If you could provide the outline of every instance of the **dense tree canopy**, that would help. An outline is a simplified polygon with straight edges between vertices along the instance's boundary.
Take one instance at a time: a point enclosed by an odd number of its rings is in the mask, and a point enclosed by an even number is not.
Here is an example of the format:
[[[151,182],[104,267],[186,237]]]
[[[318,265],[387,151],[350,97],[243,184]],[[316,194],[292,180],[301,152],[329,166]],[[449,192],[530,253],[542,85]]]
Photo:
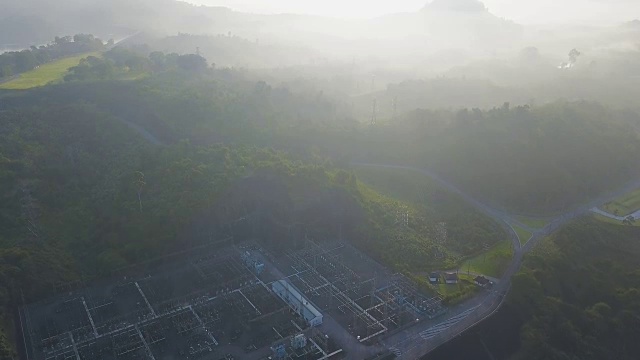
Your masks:
[[[513,359],[637,359],[640,355],[640,345],[637,340],[640,336],[640,275],[638,271],[640,248],[638,241],[638,228],[608,224],[585,218],[569,226],[545,240],[544,244],[525,260],[526,270],[514,278],[509,301],[518,313],[523,325],[520,336],[522,347]]]
[[[637,176],[638,160],[631,156],[640,149],[640,140],[635,129],[640,123],[640,117],[635,113],[610,110],[597,104],[584,102],[576,103],[559,102],[534,108],[523,106],[512,108],[508,105],[488,111],[474,109],[455,112],[424,110],[417,110],[407,115],[401,122],[384,126],[376,136],[377,143],[371,151],[378,157],[397,162],[403,161],[430,167],[471,193],[492,203],[523,213],[548,213],[568,208],[595,194],[620,186]]]

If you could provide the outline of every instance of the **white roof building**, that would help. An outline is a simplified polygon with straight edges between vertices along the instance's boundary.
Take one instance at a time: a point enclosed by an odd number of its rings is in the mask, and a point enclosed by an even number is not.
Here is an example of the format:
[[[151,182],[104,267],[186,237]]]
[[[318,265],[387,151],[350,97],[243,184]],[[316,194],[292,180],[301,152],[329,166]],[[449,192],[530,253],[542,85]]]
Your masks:
[[[272,291],[288,304],[291,308],[304,318],[311,326],[317,326],[322,324],[323,316],[317,308],[312,304],[291,284],[285,280],[278,280],[272,284]]]

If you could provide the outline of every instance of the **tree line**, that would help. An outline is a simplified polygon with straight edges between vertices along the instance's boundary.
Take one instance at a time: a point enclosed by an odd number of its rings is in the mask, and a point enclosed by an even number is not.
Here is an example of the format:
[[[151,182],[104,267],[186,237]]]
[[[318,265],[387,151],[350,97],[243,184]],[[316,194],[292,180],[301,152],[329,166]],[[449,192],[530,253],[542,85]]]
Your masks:
[[[32,46],[27,50],[7,52],[0,54],[0,80],[25,72],[32,70],[39,66],[62,58],[84,53],[103,50],[109,45],[113,44],[112,39],[106,44],[101,40],[90,34],[77,34],[73,36],[55,37],[54,41],[48,45],[36,46]]]
[[[569,225],[546,240],[525,259],[524,270],[513,278],[512,289],[508,299],[522,325],[520,333],[521,349],[511,358],[520,360],[533,359],[637,359],[640,355],[640,345],[637,340],[640,336],[640,285],[638,228],[620,226],[586,218]]]
[[[146,56],[136,51],[119,47],[106,52],[99,57],[95,56],[90,56],[80,61],[79,65],[70,68],[68,73],[63,79],[68,82],[79,81],[112,80],[132,75],[142,75],[150,73],[163,72],[175,69],[198,73],[205,71],[208,67],[207,60],[201,56],[196,54],[188,54],[180,55],[175,53],[165,54],[161,52],[153,52]]]

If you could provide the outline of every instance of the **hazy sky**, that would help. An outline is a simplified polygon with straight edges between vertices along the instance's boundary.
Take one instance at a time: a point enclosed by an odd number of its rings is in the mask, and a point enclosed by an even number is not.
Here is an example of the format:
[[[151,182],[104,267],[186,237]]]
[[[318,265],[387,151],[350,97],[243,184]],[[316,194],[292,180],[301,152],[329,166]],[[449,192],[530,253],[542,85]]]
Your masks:
[[[606,23],[628,21],[640,17],[640,0],[483,0],[492,13],[525,24],[570,22],[575,23]],[[431,0],[184,0],[190,3],[225,6],[242,11],[265,13],[278,13],[282,12],[314,14],[354,18],[373,17],[387,13],[407,11],[414,11],[422,7]]]

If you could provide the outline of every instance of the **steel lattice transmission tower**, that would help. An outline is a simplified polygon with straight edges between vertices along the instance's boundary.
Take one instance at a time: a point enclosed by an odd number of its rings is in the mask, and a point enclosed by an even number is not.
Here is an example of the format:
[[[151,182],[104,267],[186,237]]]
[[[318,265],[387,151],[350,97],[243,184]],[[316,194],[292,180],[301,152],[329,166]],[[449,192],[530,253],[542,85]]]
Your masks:
[[[392,101],[393,115],[392,119],[395,121],[396,120],[397,112],[397,106],[398,98],[396,95]]]
[[[375,125],[377,121],[377,100],[375,97],[373,100],[372,112],[371,121],[371,125]]]

